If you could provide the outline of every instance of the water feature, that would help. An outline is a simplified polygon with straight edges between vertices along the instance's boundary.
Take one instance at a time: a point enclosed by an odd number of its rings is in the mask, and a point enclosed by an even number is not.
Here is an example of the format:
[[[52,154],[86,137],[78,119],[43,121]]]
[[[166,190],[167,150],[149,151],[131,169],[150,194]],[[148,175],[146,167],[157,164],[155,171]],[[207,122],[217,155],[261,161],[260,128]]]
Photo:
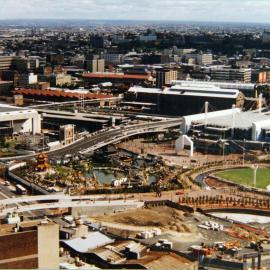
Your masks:
[[[113,180],[118,179],[120,179],[126,176],[125,175],[123,172],[109,170],[105,169],[107,170],[94,170],[86,174],[87,177],[92,178],[95,176],[97,180],[100,184],[111,184]]]
[[[153,183],[156,183],[158,179],[156,175],[154,174],[152,174],[148,176],[148,183],[149,185]]]

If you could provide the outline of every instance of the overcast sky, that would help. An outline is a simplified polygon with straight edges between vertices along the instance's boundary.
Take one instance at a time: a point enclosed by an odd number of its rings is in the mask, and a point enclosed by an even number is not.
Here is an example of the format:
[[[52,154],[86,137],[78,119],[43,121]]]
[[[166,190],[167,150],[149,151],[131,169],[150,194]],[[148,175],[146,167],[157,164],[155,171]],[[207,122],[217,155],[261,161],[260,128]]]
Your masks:
[[[221,21],[244,22],[270,22],[270,0],[0,0],[0,19],[9,19],[26,18],[31,19],[36,18],[47,19],[45,18],[74,19],[120,19],[143,20],[153,20],[206,21]]]

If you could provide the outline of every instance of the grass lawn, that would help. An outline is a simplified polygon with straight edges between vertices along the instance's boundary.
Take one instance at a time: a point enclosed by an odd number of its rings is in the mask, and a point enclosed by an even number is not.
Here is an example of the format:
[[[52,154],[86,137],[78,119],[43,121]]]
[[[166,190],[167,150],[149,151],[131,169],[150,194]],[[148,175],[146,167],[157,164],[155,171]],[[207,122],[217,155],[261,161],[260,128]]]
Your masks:
[[[227,170],[215,173],[216,176],[226,179],[233,182],[247,186],[253,187],[253,170],[250,168],[239,168],[241,169],[237,169]],[[270,169],[264,168],[259,168],[257,171],[257,188],[266,189],[269,184],[270,186]]]

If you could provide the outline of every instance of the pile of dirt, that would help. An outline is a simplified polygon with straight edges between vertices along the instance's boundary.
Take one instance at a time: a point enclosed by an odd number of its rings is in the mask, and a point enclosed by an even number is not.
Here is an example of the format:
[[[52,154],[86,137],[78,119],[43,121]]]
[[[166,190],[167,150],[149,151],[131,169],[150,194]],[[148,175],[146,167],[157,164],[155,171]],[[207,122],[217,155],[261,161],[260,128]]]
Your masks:
[[[184,219],[185,219],[184,212],[165,206],[160,207],[156,207],[145,209],[139,209],[118,213],[112,215],[95,217],[95,219],[102,221],[111,222],[129,225],[136,226],[157,227],[162,228],[167,230],[171,230],[179,232],[191,232],[191,229],[185,224]]]

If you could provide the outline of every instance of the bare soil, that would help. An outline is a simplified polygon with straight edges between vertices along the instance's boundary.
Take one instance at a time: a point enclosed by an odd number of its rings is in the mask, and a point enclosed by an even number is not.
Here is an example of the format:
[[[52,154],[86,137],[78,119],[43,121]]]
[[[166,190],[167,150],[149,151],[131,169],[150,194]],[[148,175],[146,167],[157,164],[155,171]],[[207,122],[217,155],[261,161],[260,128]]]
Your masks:
[[[104,221],[108,222],[128,225],[140,227],[158,227],[165,230],[172,230],[172,231],[189,233],[193,231],[189,226],[185,224],[184,219],[185,219],[184,212],[169,207],[163,206],[165,207],[155,207],[147,209],[138,209],[106,216],[99,216],[95,217],[95,220]]]

